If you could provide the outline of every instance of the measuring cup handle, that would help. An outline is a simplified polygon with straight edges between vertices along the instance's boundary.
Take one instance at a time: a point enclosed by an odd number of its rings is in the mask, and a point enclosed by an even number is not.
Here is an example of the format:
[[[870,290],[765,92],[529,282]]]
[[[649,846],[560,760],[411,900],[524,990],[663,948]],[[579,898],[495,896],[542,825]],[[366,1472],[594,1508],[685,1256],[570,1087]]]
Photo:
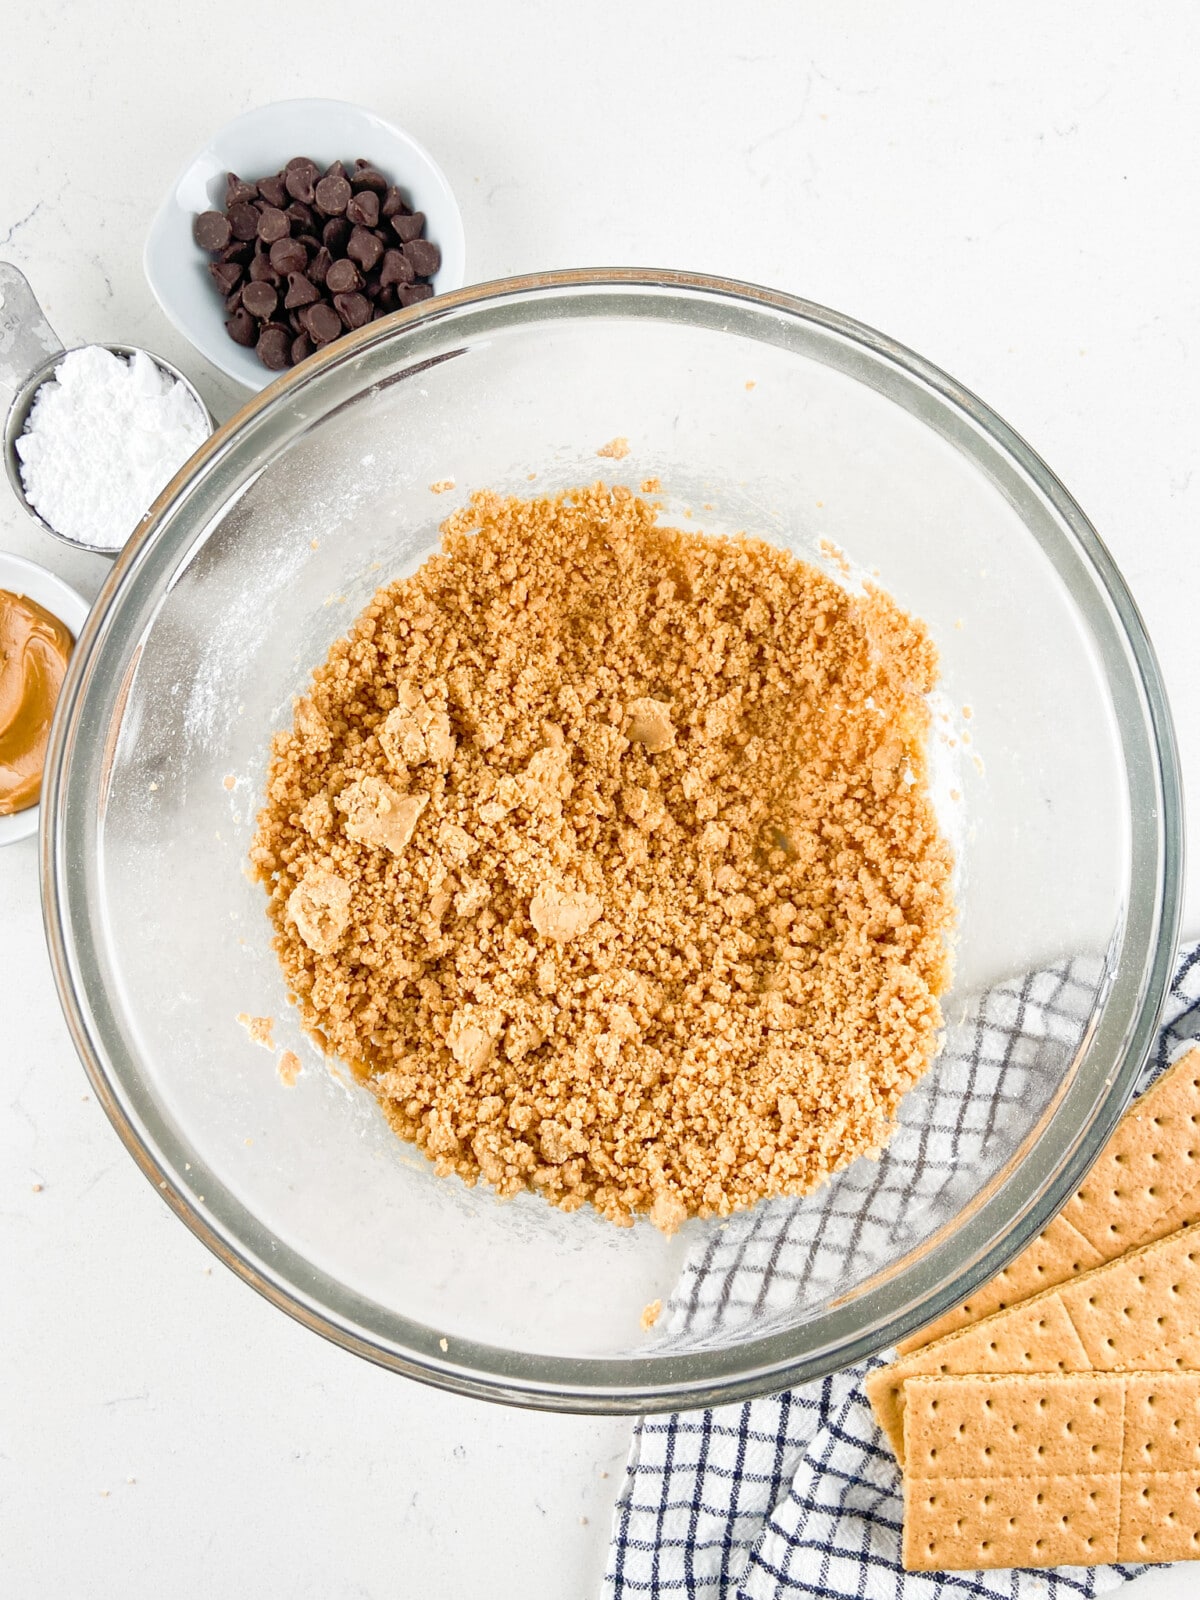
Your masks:
[[[48,359],[62,351],[63,346],[41,308],[25,276],[12,264],[0,260],[0,387],[6,401],[16,394],[33,372],[45,364]]]

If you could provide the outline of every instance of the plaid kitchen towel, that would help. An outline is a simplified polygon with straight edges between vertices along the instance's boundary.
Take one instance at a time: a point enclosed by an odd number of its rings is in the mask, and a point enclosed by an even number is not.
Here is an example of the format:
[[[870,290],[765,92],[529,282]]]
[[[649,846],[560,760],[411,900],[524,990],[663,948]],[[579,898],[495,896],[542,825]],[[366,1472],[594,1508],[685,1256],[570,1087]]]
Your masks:
[[[604,1590],[605,1600],[768,1600],[793,1595],[840,1600],[1089,1600],[1143,1570],[1135,1565],[906,1575],[900,1564],[902,1493],[898,1466],[874,1420],[862,1384],[879,1359],[788,1392],[716,1409],[644,1419],[637,1425],[614,1518]],[[959,1171],[990,1141],[1007,1137],[1006,1107],[1045,1090],[1077,1046],[1107,969],[1101,960],[1078,960],[993,989],[951,1026],[937,1066],[908,1097],[899,1129],[878,1164],[859,1163],[805,1202],[772,1202],[734,1219],[691,1253],[663,1319],[673,1347],[709,1343],[721,1328],[752,1317],[761,1322],[837,1278],[854,1282],[856,1262],[885,1259],[880,1245],[904,1251],[896,1194],[949,1203]],[[1200,944],[1182,951],[1155,1050],[1138,1087],[1140,1093],[1200,1032]]]

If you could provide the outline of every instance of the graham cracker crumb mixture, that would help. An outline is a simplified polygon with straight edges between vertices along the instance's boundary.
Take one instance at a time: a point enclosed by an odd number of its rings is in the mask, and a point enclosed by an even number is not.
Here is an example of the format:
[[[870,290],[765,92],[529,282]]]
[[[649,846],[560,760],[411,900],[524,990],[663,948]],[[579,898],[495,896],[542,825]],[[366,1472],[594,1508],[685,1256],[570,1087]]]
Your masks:
[[[378,593],[317,671],[288,731],[277,734],[251,862],[268,891],[276,949],[308,1030],[371,1087],[396,1133],[425,1149],[441,1173],[488,1181],[504,1196],[529,1186],[568,1210],[587,1202],[618,1223],[644,1212],[668,1232],[689,1215],[724,1215],[771,1195],[803,1193],[887,1139],[900,1097],[930,1065],[947,981],[951,859],[927,795],[925,749],[937,656],[924,628],[878,591],[855,598],[808,565],[767,544],[657,527],[654,509],[628,490],[599,484],[552,499],[504,499],[482,492],[443,525],[443,552]]]

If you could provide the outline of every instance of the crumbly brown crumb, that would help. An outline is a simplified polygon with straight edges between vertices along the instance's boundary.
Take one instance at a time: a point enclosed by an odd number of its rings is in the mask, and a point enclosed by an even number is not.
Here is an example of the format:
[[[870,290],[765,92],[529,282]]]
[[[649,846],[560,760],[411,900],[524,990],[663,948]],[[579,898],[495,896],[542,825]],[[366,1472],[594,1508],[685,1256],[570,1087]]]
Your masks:
[[[640,485],[642,493],[647,494],[657,494],[662,493],[662,487],[661,480],[655,476],[644,478]]]
[[[441,494],[455,489],[455,480],[452,478],[443,478],[432,482],[429,487],[433,494]]]
[[[629,454],[631,449],[628,439],[623,436],[618,436],[596,449],[597,456],[618,460],[622,459]]]
[[[927,796],[925,746],[937,657],[924,629],[879,591],[856,597],[786,552],[747,538],[728,539],[656,526],[654,509],[627,489],[597,485],[552,499],[504,499],[482,492],[443,526],[443,552],[378,593],[318,670],[289,730],[277,735],[251,862],[268,891],[280,962],[309,1032],[369,1084],[396,1132],[424,1149],[442,1173],[485,1179],[506,1195],[530,1186],[569,1210],[587,1202],[618,1223],[644,1212],[668,1232],[689,1215],[726,1215],[770,1195],[803,1193],[887,1139],[900,1097],[930,1064],[941,1019],[937,998],[947,984],[951,859]]]
[[[268,1049],[274,1048],[272,1038],[274,1019],[269,1016],[253,1016],[246,1013],[239,1013],[236,1019],[246,1030],[251,1041]]]
[[[640,1320],[642,1331],[649,1331],[657,1322],[662,1310],[662,1299],[655,1299],[647,1304],[643,1309]]]
[[[277,1074],[281,1083],[288,1088],[294,1087],[299,1077],[301,1070],[301,1062],[294,1052],[285,1049],[280,1056],[277,1065]]]

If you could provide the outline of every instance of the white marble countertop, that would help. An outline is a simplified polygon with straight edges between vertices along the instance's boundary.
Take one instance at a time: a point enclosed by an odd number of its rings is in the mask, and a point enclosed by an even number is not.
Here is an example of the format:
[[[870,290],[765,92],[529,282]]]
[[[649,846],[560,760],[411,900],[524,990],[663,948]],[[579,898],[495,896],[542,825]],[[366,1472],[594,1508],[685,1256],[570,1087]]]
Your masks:
[[[993,404],[1053,464],[1107,540],[1146,617],[1172,694],[1194,837],[1200,832],[1200,693],[1195,690],[1200,500],[1200,294],[1194,197],[1200,187],[1199,20],[1186,1],[1054,8],[1029,0],[964,8],[950,0],[887,7],[874,0],[562,6],[546,0],[453,0],[420,10],[365,0],[344,16],[313,0],[161,3],[118,25],[109,6],[48,0],[6,12],[0,69],[0,255],[26,270],[63,339],[142,342],[187,369],[221,418],[240,395],[186,346],[154,307],[139,266],[147,221],[176,169],[217,125],[259,101],[311,93],[359,100],[406,126],[433,151],[462,199],[472,280],[551,266],[647,264],[710,270],[793,290],[873,323],[941,365]],[[0,1535],[6,1593],[58,1598],[487,1595],[493,1600],[586,1600],[595,1594],[630,1424],[506,1411],[449,1397],[379,1371],[302,1330],[236,1281],[174,1220],[124,1154],[88,1090],[59,1014],[43,949],[33,841],[0,851]],[[33,557],[92,594],[106,566],[44,538],[0,492],[0,547]],[[1195,1570],[1177,1567],[1138,1580],[1140,1600],[1181,1600],[1195,1593]],[[1186,925],[1200,934],[1200,872],[1191,872]]]

